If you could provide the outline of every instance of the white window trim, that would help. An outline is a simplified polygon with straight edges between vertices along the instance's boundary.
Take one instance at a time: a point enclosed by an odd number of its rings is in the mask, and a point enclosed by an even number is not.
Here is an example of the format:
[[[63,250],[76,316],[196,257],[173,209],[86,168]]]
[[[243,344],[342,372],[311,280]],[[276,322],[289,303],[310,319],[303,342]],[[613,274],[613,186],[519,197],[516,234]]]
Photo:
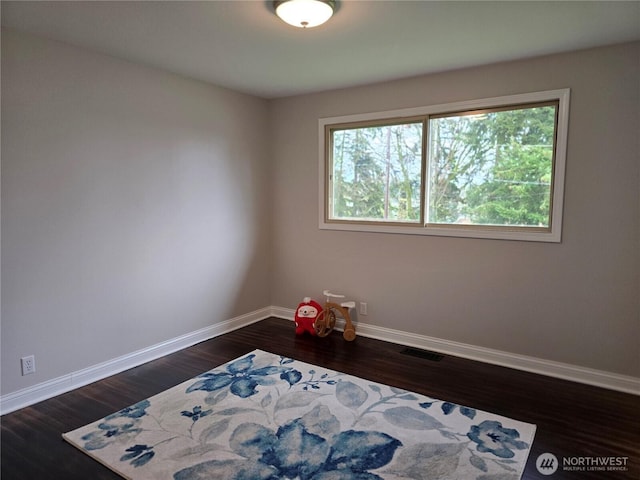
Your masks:
[[[319,228],[323,230],[353,231],[418,235],[493,239],[560,243],[562,236],[562,222],[567,144],[569,112],[570,88],[490,98],[429,106],[324,118],[319,119]],[[506,227],[484,228],[478,225],[468,228],[419,225],[385,225],[339,222],[327,222],[326,207],[326,189],[325,126],[334,124],[354,122],[363,122],[397,118],[412,117],[478,109],[559,100],[554,173],[552,191],[552,202],[551,223],[549,231],[536,231],[510,230]]]

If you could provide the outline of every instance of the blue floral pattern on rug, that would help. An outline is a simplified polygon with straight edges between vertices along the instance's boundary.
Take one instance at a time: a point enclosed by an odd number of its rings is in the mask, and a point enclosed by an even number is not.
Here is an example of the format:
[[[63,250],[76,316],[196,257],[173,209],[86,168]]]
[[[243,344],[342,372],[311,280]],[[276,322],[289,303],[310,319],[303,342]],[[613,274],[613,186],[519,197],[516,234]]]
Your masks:
[[[436,479],[519,480],[524,469],[536,426],[373,382],[257,350],[191,380],[65,435],[66,440],[126,478],[182,480],[215,479],[246,480],[321,480]]]

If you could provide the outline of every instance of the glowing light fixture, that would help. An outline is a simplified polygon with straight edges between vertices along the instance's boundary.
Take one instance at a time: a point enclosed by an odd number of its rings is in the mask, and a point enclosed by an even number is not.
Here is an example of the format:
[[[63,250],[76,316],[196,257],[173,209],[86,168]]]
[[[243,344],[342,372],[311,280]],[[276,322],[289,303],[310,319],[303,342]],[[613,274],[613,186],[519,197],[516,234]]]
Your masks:
[[[326,22],[333,14],[335,5],[335,1],[330,0],[326,1],[320,0],[276,0],[273,3],[277,16],[287,23],[300,28],[310,28],[318,26]]]

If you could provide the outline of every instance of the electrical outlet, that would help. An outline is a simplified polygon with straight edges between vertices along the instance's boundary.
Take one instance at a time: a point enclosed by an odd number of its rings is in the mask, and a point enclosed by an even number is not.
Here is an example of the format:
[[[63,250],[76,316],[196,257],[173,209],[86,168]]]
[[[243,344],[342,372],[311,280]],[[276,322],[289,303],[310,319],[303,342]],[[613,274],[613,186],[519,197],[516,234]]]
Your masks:
[[[31,355],[26,357],[22,357],[21,360],[22,374],[23,376],[35,373],[36,369],[35,368],[35,359],[34,355]]]
[[[364,316],[368,315],[367,310],[367,303],[365,302],[360,302],[359,307],[359,314]]]

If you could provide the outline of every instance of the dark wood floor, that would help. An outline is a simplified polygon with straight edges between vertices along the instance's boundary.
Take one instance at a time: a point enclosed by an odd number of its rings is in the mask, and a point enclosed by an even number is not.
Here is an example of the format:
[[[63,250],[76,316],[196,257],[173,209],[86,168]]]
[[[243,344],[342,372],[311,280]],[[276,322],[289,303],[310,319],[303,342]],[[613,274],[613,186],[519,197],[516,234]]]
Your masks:
[[[1,480],[24,479],[116,479],[120,477],[63,441],[61,434],[96,420],[258,348],[400,388],[536,424],[537,431],[523,479],[640,479],[640,397],[448,356],[437,362],[404,354],[402,346],[360,337],[353,342],[345,342],[337,331],[325,339],[294,335],[292,321],[268,319],[49,400],[4,416],[1,420]],[[544,452],[553,453],[562,462],[564,457],[628,457],[627,471],[605,472],[600,471],[582,472],[559,470],[549,477],[536,472],[535,459]]]

